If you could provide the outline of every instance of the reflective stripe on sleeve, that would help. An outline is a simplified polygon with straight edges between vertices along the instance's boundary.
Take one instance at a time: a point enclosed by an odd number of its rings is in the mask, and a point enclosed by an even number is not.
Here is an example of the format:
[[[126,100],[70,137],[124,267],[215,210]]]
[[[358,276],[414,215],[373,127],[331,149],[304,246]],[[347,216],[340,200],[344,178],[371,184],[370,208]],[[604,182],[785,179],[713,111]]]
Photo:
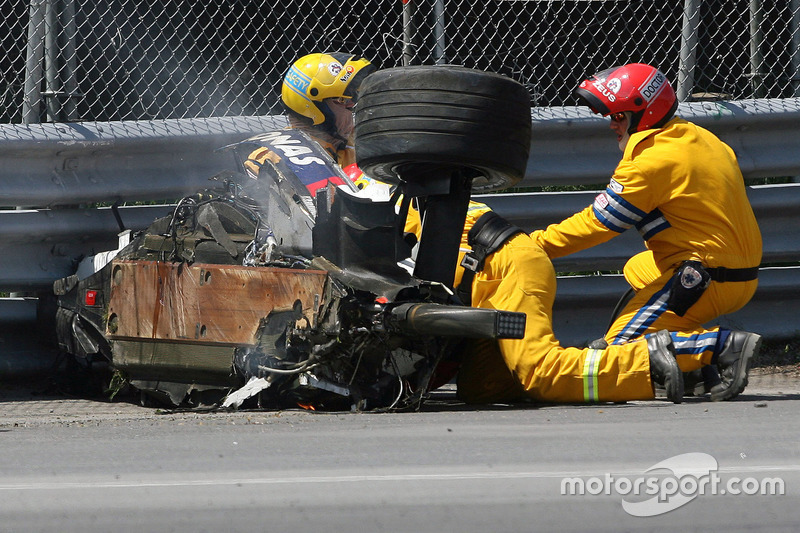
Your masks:
[[[598,382],[598,374],[600,362],[603,350],[595,349],[589,349],[586,354],[584,363],[583,372],[584,398],[585,402],[595,402],[599,401]]]
[[[605,191],[597,196],[593,204],[593,210],[596,217],[607,228],[616,232],[621,233],[638,223],[645,217],[646,213],[639,209],[619,195],[615,193],[608,187]]]
[[[637,229],[645,241],[648,240],[658,233],[672,226],[658,209],[655,209],[636,224]]]

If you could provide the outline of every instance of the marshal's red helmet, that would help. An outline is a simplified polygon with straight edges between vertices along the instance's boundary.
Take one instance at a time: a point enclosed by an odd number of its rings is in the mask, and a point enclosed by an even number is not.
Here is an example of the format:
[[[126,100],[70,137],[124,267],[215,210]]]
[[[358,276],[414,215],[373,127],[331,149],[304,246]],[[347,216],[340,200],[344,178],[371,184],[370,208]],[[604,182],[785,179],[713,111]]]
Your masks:
[[[613,67],[593,75],[583,81],[575,91],[575,95],[595,112],[604,116],[625,111],[632,113],[628,132],[632,133],[662,126],[672,118],[677,108],[678,103],[675,92],[665,75],[657,69],[649,65],[638,63],[633,63],[622,66]]]

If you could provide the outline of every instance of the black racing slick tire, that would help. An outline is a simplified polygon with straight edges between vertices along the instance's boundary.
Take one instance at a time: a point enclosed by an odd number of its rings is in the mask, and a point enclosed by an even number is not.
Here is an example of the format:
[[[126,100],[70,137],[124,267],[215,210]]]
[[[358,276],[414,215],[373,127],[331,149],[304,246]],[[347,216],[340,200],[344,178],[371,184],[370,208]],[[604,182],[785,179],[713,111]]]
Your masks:
[[[358,166],[370,177],[392,183],[410,181],[443,167],[471,168],[477,172],[471,186],[474,192],[489,192],[509,187],[520,181],[525,174],[530,148],[531,126],[530,96],[523,85],[503,75],[452,65],[398,67],[379,71],[367,77],[360,88],[355,117],[355,145]]]

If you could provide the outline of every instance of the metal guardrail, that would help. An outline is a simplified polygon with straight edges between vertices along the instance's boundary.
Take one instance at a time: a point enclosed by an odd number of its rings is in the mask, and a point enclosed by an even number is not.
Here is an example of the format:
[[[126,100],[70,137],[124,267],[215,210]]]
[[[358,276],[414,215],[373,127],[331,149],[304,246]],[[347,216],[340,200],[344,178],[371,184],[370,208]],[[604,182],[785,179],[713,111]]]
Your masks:
[[[749,186],[747,191],[761,230],[764,248],[762,264],[772,264],[800,261],[800,240],[790,228],[798,227],[800,199],[800,184]],[[597,192],[593,191],[576,192],[555,192],[485,195],[479,195],[474,198],[487,204],[510,221],[529,231],[555,223],[591,204]],[[608,271],[621,270],[625,262],[632,254],[645,249],[640,234],[629,231],[605,243],[554,261],[555,268],[561,272]]]
[[[557,295],[554,306],[554,333],[564,346],[581,346],[602,335],[608,325],[612,309],[619,298],[627,289],[627,284],[621,275],[559,277]],[[775,340],[796,338],[800,336],[800,267],[773,267],[762,269],[756,294],[751,302],[740,311],[716,319],[713,323],[732,329],[741,329],[759,332],[765,338]],[[0,380],[25,377],[40,374],[53,364],[56,355],[52,349],[44,349],[39,339],[53,332],[37,331],[37,298],[0,298]]]
[[[216,149],[249,136],[282,127],[287,123],[284,116],[264,116],[150,121],[16,125],[0,124],[0,207],[34,206],[47,207],[97,202],[164,200],[178,198],[203,186],[209,177],[234,165],[231,155]],[[678,114],[711,130],[735,149],[746,178],[800,175],[800,97],[782,100],[753,100],[680,104]],[[519,186],[575,185],[607,182],[620,157],[615,138],[608,130],[608,122],[584,108],[536,108],[532,110],[533,132],[527,174]]]
[[[83,257],[116,247],[119,225],[110,208],[88,208],[83,204],[176,199],[206,186],[211,176],[235,167],[231,154],[216,149],[261,132],[285,126],[284,116],[103,123],[21,125],[0,125],[0,207],[36,206],[40,209],[0,209],[0,291],[49,292],[54,280],[72,273]],[[760,101],[681,103],[678,114],[712,130],[736,150],[745,177],[800,176],[800,98],[764,104]],[[619,159],[619,151],[605,121],[580,108],[532,109],[533,137],[527,174],[520,186],[605,183]],[[603,333],[616,300],[627,288],[619,275],[560,277],[554,313],[556,334],[565,345],[578,345]],[[744,309],[719,321],[728,325],[760,331],[769,338],[786,338],[800,334],[799,266],[765,270],[755,299]],[[751,187],[748,191],[765,239],[764,263],[800,262],[800,241],[794,235],[799,222],[800,184]],[[596,192],[498,194],[479,197],[513,222],[529,230],[558,221],[590,204]],[[0,351],[0,377],[7,376],[11,368],[31,370],[37,366],[30,360],[29,337],[14,332],[37,321],[29,299],[1,300],[0,334],[5,342]],[[643,248],[640,238],[630,231],[608,243],[554,262],[561,272],[613,271],[621,269],[626,258]],[[142,229],[171,208],[167,205],[120,206],[120,218],[127,229]]]
[[[800,97],[781,100],[708,101],[679,104],[677,115],[709,129],[734,149],[745,178],[753,178],[800,175]],[[615,136],[609,134],[608,120],[593,114],[586,107],[569,108],[534,108],[532,113],[533,131],[530,157],[523,185],[581,185],[607,182],[620,158]]]
[[[555,336],[565,345],[580,346],[601,336],[608,327],[612,310],[620,297],[629,287],[621,275],[598,275],[594,276],[581,276],[559,277],[556,298],[553,311]],[[710,323],[733,329],[740,329],[757,332],[767,339],[776,340],[797,339],[800,335],[800,267],[770,267],[760,270],[758,288],[753,298],[745,307],[734,313],[720,317]]]
[[[0,210],[0,290],[14,292],[37,292],[50,290],[54,280],[74,273],[79,261],[85,257],[99,252],[116,249],[120,228],[111,208],[79,209],[62,209],[39,210]],[[171,207],[166,205],[119,207],[120,216],[127,229],[139,230],[145,228],[154,220],[169,213]]]
[[[111,208],[88,209],[8,210],[0,212],[0,291],[34,291],[49,290],[54,280],[74,273],[78,261],[89,255],[116,248],[119,228]],[[790,228],[796,228],[800,203],[800,183],[785,185],[748,187],[748,194],[759,222],[764,244],[764,265],[800,261],[800,241]],[[475,199],[486,203],[510,221],[529,231],[557,222],[591,204],[596,192],[566,192],[477,195]],[[558,272],[619,271],[630,256],[645,248],[637,232],[626,232],[610,241],[553,262]],[[126,229],[138,230],[147,227],[154,219],[167,214],[172,208],[168,205],[119,207],[118,212]]]
[[[219,172],[235,168],[234,156],[218,148],[259,133],[284,127],[287,122],[284,116],[263,116],[259,117],[232,117],[151,121],[64,123],[21,125],[0,124],[0,207],[34,206],[39,207],[68,206],[98,202],[129,202],[177,199],[206,185],[210,177]]]

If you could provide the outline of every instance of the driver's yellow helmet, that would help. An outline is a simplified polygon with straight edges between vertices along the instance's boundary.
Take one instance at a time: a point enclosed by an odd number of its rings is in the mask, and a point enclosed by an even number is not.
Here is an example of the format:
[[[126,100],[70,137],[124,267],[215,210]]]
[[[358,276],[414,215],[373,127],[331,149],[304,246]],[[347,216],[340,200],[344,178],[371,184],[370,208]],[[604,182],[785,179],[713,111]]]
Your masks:
[[[329,109],[324,100],[330,98],[356,99],[359,86],[365,77],[377,69],[367,60],[348,53],[330,52],[309,54],[295,61],[284,76],[281,93],[283,104],[289,112],[311,119],[314,125],[331,125],[333,118]]]

